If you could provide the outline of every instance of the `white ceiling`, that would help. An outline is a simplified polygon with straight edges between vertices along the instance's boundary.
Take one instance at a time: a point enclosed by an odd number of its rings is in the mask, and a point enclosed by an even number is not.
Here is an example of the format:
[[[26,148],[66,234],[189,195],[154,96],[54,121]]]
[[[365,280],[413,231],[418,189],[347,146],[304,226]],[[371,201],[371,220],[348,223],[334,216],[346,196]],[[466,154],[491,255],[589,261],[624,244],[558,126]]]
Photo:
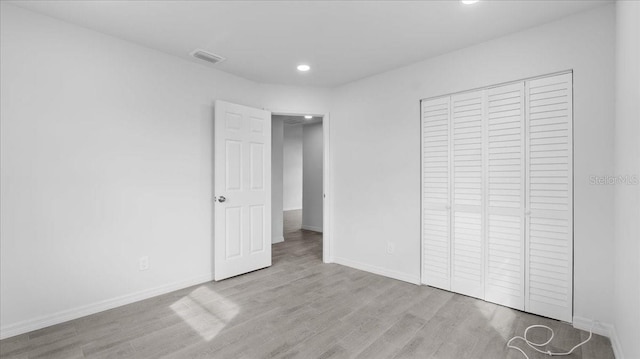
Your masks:
[[[228,58],[215,68],[258,82],[294,85],[335,86],[551,21],[611,2],[607,0],[576,0],[482,1],[468,7],[455,0],[429,1],[187,1],[152,0],[144,1],[49,0],[45,1],[12,1],[16,5],[200,63],[188,55],[197,47]],[[312,70],[301,75],[294,68],[301,62],[311,64]]]

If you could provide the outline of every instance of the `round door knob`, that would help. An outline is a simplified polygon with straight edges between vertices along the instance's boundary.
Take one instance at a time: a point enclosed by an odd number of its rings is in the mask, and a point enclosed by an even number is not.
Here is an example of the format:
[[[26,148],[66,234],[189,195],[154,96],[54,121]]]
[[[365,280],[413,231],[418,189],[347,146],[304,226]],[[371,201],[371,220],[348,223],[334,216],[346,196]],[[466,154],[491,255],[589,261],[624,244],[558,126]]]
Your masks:
[[[218,199],[219,203],[220,201],[221,203],[226,201],[226,198],[223,196],[219,196]]]

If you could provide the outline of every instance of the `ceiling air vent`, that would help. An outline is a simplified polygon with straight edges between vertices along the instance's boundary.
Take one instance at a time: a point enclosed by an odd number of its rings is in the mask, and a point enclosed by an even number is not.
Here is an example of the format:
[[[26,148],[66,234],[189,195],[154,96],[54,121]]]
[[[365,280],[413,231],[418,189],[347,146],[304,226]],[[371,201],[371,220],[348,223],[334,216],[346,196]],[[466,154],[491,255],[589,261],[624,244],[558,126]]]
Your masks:
[[[225,60],[225,58],[205,51],[200,49],[195,49],[190,55],[194,57],[201,60],[206,61],[210,63],[215,64],[219,63]]]

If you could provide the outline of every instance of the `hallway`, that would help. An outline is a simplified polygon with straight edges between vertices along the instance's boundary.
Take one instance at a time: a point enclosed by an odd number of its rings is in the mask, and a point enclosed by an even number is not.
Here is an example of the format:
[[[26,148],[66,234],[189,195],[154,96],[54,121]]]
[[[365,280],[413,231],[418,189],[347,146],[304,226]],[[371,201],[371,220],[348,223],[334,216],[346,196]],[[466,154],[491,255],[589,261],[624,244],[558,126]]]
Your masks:
[[[284,211],[284,235],[285,241],[272,246],[272,259],[274,265],[282,260],[286,256],[300,257],[301,260],[307,258],[314,261],[318,260],[322,261],[322,233],[311,231],[301,229],[302,217],[302,210],[293,210],[289,211]]]

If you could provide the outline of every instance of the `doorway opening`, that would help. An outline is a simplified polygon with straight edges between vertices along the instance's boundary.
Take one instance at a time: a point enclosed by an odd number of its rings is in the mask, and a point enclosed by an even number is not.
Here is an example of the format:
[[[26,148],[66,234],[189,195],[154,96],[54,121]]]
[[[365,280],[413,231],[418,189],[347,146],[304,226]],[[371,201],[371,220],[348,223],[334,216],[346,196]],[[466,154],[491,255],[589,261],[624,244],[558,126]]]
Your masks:
[[[325,221],[325,136],[326,130],[323,115],[279,114],[274,112],[272,119],[272,234],[273,244],[290,241],[284,245],[274,246],[273,257],[275,263],[280,252],[279,247],[291,249],[296,247],[294,242],[298,242],[300,248],[308,248],[308,254],[327,263],[329,257],[323,248],[327,248],[324,235]]]

